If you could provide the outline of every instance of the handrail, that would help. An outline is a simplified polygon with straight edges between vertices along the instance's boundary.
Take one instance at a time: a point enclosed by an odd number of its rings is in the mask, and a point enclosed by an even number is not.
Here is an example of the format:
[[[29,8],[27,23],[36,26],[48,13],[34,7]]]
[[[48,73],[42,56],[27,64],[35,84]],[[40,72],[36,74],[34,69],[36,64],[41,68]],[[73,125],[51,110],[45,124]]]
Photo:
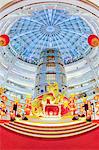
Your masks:
[[[13,1],[9,2],[0,8],[0,12],[1,12],[10,7],[13,6],[13,5],[23,1],[25,0],[11,0]],[[99,7],[94,3],[88,0],[80,0],[80,1],[93,7],[98,10],[99,10]],[[40,2],[38,3],[42,3],[44,2]],[[50,2],[50,1],[51,0],[47,1]],[[57,2],[58,2],[58,1],[57,0]],[[61,1],[60,0],[60,2],[61,2]]]
[[[0,12],[4,11],[6,9],[11,6],[14,6],[12,5],[19,3],[17,2],[25,1],[23,0],[11,0],[13,1],[9,2],[0,8]]]
[[[90,5],[98,10],[99,10],[99,9],[98,5],[97,5],[89,0],[79,0],[82,2]]]

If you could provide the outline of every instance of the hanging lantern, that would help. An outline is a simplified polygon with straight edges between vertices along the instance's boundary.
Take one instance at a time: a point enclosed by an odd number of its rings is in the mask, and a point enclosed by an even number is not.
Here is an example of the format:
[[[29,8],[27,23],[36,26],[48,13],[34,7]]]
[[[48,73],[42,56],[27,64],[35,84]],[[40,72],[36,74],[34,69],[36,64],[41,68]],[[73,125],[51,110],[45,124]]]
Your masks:
[[[95,35],[93,34],[88,37],[88,42],[90,46],[95,47],[99,46],[99,38]]]
[[[7,46],[8,45],[10,40],[8,35],[4,34],[0,36],[0,46]]]
[[[7,101],[8,100],[7,96],[4,95],[0,98],[4,101]]]

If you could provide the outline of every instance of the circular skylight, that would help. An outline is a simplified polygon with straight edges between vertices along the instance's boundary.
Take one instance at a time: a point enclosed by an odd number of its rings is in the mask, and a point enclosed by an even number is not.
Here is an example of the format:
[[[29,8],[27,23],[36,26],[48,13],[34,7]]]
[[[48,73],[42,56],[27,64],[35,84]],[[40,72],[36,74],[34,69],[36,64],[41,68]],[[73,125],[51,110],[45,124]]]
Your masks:
[[[9,48],[12,53],[24,61],[31,63],[37,64],[39,61],[40,54],[42,50],[45,50],[49,48],[52,48],[60,50],[63,60],[65,64],[69,63],[74,62],[82,58],[83,58],[84,55],[88,54],[91,50],[87,42],[87,39],[90,34],[92,34],[92,31],[85,21],[83,19],[76,15],[72,15],[65,10],[55,9],[42,9],[44,10],[34,11],[31,16],[25,16],[20,18],[12,27],[9,32],[9,35],[11,40]]]

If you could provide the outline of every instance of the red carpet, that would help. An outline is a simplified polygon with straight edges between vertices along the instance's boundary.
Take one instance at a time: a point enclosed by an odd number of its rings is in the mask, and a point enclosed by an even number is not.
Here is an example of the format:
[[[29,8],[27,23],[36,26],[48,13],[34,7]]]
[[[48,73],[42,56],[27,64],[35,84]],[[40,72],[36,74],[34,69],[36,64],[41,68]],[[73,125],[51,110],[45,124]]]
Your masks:
[[[0,128],[0,150],[98,150],[99,148],[99,128],[94,130],[81,135],[67,138],[57,139],[45,139],[35,138],[29,137],[14,133],[14,132],[8,130],[1,127]]]

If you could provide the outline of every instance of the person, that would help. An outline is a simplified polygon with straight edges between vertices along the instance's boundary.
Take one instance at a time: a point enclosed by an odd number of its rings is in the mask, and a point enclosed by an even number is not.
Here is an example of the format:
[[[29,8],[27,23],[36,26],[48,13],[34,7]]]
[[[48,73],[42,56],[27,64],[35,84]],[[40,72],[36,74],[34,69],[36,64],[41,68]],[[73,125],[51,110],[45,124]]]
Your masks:
[[[10,111],[10,120],[13,121],[15,120],[15,114],[13,110],[11,113]]]
[[[83,114],[80,114],[77,116],[81,117],[85,117],[84,112]]]
[[[17,117],[21,117],[22,115],[22,105],[20,104],[18,104],[17,113]]]
[[[80,111],[78,115],[80,117],[85,117],[84,111],[83,104],[80,104]]]
[[[22,120],[28,120],[28,118],[24,115],[26,114],[22,114]]]
[[[85,108],[86,115],[87,117],[88,105],[87,101],[86,101],[83,107]]]
[[[19,113],[15,116],[20,117],[21,117],[21,115]]]
[[[78,114],[75,114],[73,118],[71,119],[74,120],[79,120]]]
[[[92,114],[90,110],[88,110],[86,118],[86,121],[91,121],[91,114]]]
[[[16,117],[17,109],[17,103],[14,103],[13,106],[13,110],[15,111],[15,115]]]

